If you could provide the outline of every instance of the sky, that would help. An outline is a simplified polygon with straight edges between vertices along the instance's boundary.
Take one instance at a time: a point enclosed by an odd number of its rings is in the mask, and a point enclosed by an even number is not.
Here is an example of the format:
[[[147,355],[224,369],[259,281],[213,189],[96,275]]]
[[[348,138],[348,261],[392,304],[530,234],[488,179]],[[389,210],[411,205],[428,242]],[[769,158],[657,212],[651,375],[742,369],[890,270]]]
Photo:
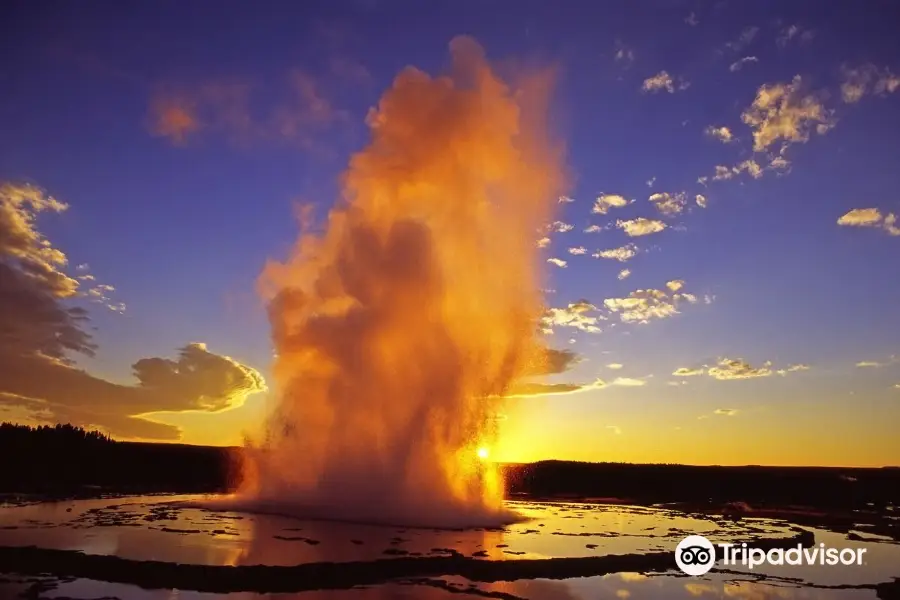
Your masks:
[[[263,418],[274,397],[272,336],[258,282],[267,260],[283,258],[297,239],[301,204],[325,214],[339,194],[340,175],[368,139],[366,116],[400,71],[409,64],[434,75],[447,66],[449,42],[457,35],[473,36],[499,68],[550,66],[556,75],[549,122],[565,145],[571,188],[553,203],[557,215],[536,237],[546,284],[541,331],[548,346],[565,352],[567,369],[544,382],[544,393],[511,399],[501,441],[491,456],[508,461],[555,459],[667,463],[871,466],[900,465],[900,277],[896,265],[900,245],[900,48],[895,29],[899,7],[888,2],[833,2],[828,11],[811,10],[809,3],[648,0],[589,3],[346,0],[341,2],[91,3],[4,2],[0,95],[0,419],[30,423],[69,422],[103,429],[118,438],[234,445]]]

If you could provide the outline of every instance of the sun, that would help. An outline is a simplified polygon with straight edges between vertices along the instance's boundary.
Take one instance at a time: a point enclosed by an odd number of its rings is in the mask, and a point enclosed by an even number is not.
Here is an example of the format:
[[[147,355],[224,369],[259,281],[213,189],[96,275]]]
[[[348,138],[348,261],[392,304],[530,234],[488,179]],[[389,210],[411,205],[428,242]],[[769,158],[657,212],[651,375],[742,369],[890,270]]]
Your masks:
[[[485,460],[489,457],[489,449],[485,447],[479,447],[476,453],[477,453],[478,459]]]

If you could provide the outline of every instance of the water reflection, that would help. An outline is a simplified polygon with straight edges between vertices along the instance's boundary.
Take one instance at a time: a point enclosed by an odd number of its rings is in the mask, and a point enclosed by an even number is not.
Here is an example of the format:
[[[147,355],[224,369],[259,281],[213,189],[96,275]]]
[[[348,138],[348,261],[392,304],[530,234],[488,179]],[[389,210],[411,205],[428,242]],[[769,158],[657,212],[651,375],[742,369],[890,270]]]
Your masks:
[[[685,534],[698,533],[721,542],[792,534],[786,523],[753,518],[735,522],[707,516],[695,516],[656,508],[562,503],[510,503],[531,520],[496,530],[430,530],[302,520],[277,516],[214,512],[187,505],[199,498],[182,496],[92,500],[0,508],[0,542],[4,545],[33,545],[141,560],[232,566],[289,565],[457,555],[495,561],[541,558],[548,559],[671,550]],[[864,566],[768,566],[751,570],[740,565],[714,570],[705,577],[691,578],[672,573],[653,575],[629,573],[565,580],[536,579],[479,584],[460,577],[416,578],[363,588],[270,595],[243,593],[216,595],[185,591],[143,590],[133,586],[85,580],[54,582],[54,587],[31,597],[84,599],[104,597],[141,600],[207,599],[254,600],[271,597],[292,600],[423,598],[495,597],[510,600],[574,600],[602,598],[627,598],[655,600],[689,598],[792,599],[821,598],[876,598],[874,589],[825,589],[819,586],[878,584],[900,574],[900,545],[874,541],[849,541],[845,535],[815,530],[816,540],[832,547],[866,548]],[[0,584],[0,597],[16,596],[28,583],[10,581]]]

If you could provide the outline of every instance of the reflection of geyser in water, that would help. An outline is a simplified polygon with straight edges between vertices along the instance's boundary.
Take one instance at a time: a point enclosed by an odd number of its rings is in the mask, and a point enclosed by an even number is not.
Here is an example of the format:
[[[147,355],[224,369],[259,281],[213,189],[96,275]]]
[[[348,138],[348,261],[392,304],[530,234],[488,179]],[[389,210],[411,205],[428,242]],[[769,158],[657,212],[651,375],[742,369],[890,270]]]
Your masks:
[[[343,201],[331,212],[321,236],[305,231],[285,264],[268,264],[265,275],[276,356],[274,371],[280,397],[263,441],[247,448],[249,465],[238,498],[245,508],[313,517],[427,526],[484,526],[515,517],[504,509],[502,484],[497,466],[478,458],[477,449],[491,446],[496,434],[497,399],[515,380],[539,370],[543,355],[535,335],[541,305],[537,232],[549,219],[564,182],[559,149],[549,142],[544,121],[549,80],[546,74],[524,77],[514,90],[498,78],[473,40],[459,37],[451,43],[452,65],[449,75],[434,79],[412,67],[402,72],[367,119],[373,137],[368,147],[353,157],[343,179]]]

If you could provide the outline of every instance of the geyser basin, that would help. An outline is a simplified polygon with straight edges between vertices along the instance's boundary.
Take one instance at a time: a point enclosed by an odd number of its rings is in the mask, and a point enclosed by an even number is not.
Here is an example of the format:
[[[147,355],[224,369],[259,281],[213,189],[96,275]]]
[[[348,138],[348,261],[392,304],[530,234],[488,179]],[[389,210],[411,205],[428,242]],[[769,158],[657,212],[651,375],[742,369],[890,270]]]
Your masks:
[[[0,582],[0,598],[13,585],[43,585],[49,599],[62,595],[73,598],[119,597],[164,600],[175,587],[188,599],[190,590],[210,592],[303,592],[309,600],[382,599],[407,596],[448,600],[489,593],[532,600],[584,599],[607,595],[621,598],[620,589],[649,599],[694,598],[699,596],[756,597],[802,598],[871,599],[890,592],[888,583],[900,561],[900,545],[871,542],[850,543],[868,549],[865,569],[835,570],[808,568],[714,571],[702,578],[675,577],[672,551],[685,534],[701,533],[714,541],[746,541],[763,546],[780,547],[823,541],[831,546],[849,545],[846,536],[818,530],[802,533],[784,523],[757,519],[734,522],[723,518],[691,516],[676,511],[639,507],[570,503],[509,503],[512,510],[529,517],[529,521],[492,529],[418,529],[308,520],[190,508],[190,504],[211,498],[178,496],[89,500],[0,508],[0,580],[3,570],[48,578],[19,583],[25,575],[15,575]],[[67,575],[62,582],[52,574]],[[34,591],[30,597],[45,598]]]

